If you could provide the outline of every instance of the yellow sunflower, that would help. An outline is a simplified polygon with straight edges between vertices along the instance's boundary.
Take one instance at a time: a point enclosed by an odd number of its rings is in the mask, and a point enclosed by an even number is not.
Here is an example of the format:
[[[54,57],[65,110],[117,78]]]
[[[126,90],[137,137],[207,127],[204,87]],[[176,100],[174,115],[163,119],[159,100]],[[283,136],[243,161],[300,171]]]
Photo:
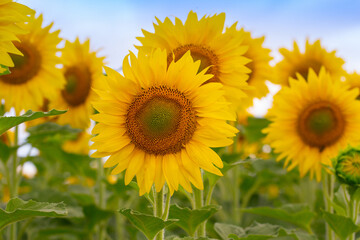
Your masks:
[[[113,170],[111,174],[118,174],[126,169],[125,184],[129,184],[132,178],[136,175],[141,195],[150,190],[154,182],[156,190],[160,191],[166,181],[172,194],[180,185],[188,191],[192,192],[191,183],[198,189],[203,189],[203,185],[200,168],[218,175],[222,175],[217,167],[221,168],[223,164],[220,158],[210,147],[223,147],[231,144],[237,130],[225,122],[229,120],[235,120],[235,116],[229,109],[229,103],[225,101],[223,95],[222,84],[212,82],[205,84],[214,75],[206,74],[207,68],[199,73],[200,61],[193,62],[189,51],[177,61],[168,63],[168,52],[158,49],[148,56],[140,50],[138,58],[130,52],[130,63],[126,57],[123,64],[124,77],[112,69],[106,68],[108,88],[102,91],[96,90],[102,100],[94,102],[94,106],[100,113],[91,117],[99,123],[93,128],[93,134],[99,134],[91,140],[95,143],[89,148],[98,150],[93,156],[98,157],[111,156],[105,164],[105,168],[117,165]]]
[[[90,41],[88,40],[81,44],[78,38],[73,42],[74,43],[67,41],[62,52],[63,74],[67,82],[64,90],[59,93],[54,101],[50,102],[50,109],[54,108],[57,109],[68,109],[67,113],[62,115],[57,118],[57,122],[60,124],[69,124],[73,127],[83,129],[89,127],[90,121],[90,115],[93,114],[93,109],[90,102],[96,98],[96,94],[91,88],[100,83],[103,76],[102,70],[104,57],[97,57],[96,52],[90,52]]]
[[[79,133],[76,139],[67,141],[62,145],[62,149],[67,152],[70,153],[85,155],[88,155],[89,153],[90,134],[89,134],[85,131]]]
[[[266,37],[255,38],[251,37],[251,33],[245,31],[242,29],[239,31],[245,36],[244,40],[242,44],[248,47],[248,51],[243,55],[247,58],[251,60],[251,62],[247,63],[246,67],[250,69],[249,77],[247,81],[249,85],[253,87],[245,91],[248,96],[249,97],[243,100],[242,106],[247,107],[252,105],[253,98],[261,98],[266,96],[269,92],[267,85],[265,83],[266,80],[272,80],[272,69],[268,62],[273,58],[270,55],[271,50],[263,47],[262,45]]]
[[[50,33],[52,24],[42,28],[43,18],[41,14],[38,18],[34,18],[29,24],[23,25],[23,28],[29,32],[23,35],[17,35],[21,42],[14,42],[14,44],[23,56],[12,54],[10,55],[16,66],[10,68],[11,74],[5,75],[0,77],[0,98],[5,98],[5,107],[7,111],[13,106],[18,113],[22,110],[36,109],[43,105],[43,99],[46,98],[51,100],[64,85],[65,81],[61,74],[60,70],[56,66],[59,62],[56,54],[57,50],[57,46],[61,40],[58,36],[59,30]]]
[[[13,41],[19,41],[19,39],[16,35],[20,34],[24,34],[28,31],[22,28],[21,24],[31,21],[31,17],[29,17],[35,13],[35,11],[22,4],[15,2],[11,0],[0,0],[0,73],[2,73],[1,70],[6,68],[1,68],[1,64],[2,65],[10,67],[14,67],[14,64],[11,55],[9,57],[9,53],[12,54],[22,55],[24,54],[14,46]]]
[[[306,79],[310,68],[314,70],[317,75],[323,65],[324,69],[331,75],[332,79],[338,79],[346,73],[343,68],[344,60],[336,56],[336,51],[329,52],[321,46],[320,40],[315,41],[312,45],[307,39],[304,53],[301,53],[298,46],[294,40],[294,51],[289,51],[288,49],[282,48],[278,51],[283,55],[284,59],[275,65],[275,74],[273,82],[286,86],[290,85],[289,84],[289,77],[296,78],[296,73],[302,74],[302,77]]]
[[[322,68],[318,76],[313,70],[310,70],[306,81],[301,74],[297,74],[297,80],[290,78],[290,87],[286,87],[274,97],[274,105],[270,112],[272,123],[263,132],[268,134],[265,141],[271,145],[276,153],[280,153],[277,159],[280,160],[285,158],[285,165],[290,170],[298,166],[302,177],[310,170],[311,178],[315,174],[318,181],[321,177],[321,169],[322,165],[331,165],[330,159],[337,156],[339,151],[344,148],[349,144],[357,146],[360,142],[360,101],[356,100],[358,93],[357,89],[349,90],[341,81],[333,81],[330,75]]]
[[[242,92],[248,88],[246,81],[248,76],[249,69],[244,66],[250,61],[243,56],[247,49],[242,43],[244,36],[243,32],[236,30],[236,24],[234,24],[224,32],[225,13],[212,16],[205,16],[198,20],[197,14],[191,11],[188,15],[186,22],[183,24],[180,19],[175,18],[175,25],[168,17],[162,22],[156,17],[157,24],[154,24],[155,33],[153,33],[143,30],[144,37],[136,38],[141,42],[142,46],[137,46],[137,48],[150,53],[156,48],[166,49],[167,53],[167,61],[168,65],[173,59],[179,60],[189,49],[194,60],[200,60],[201,64],[199,70],[200,71],[208,67],[207,73],[214,76],[206,82],[221,82],[224,86],[226,93],[226,98],[236,106],[238,106],[246,95]]]

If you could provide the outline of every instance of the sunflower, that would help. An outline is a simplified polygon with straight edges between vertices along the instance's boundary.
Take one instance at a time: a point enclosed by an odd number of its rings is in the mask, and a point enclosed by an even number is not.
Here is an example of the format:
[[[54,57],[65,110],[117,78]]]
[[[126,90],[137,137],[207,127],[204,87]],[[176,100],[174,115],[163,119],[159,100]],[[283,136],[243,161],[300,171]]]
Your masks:
[[[103,76],[102,69],[104,57],[97,57],[96,52],[90,52],[90,41],[88,40],[81,44],[78,38],[73,42],[74,43],[67,41],[62,52],[63,74],[66,80],[66,87],[58,94],[56,99],[49,104],[51,110],[52,108],[59,109],[68,109],[67,113],[58,117],[57,119],[57,123],[62,124],[69,124],[73,127],[83,129],[89,127],[90,121],[90,115],[94,112],[90,102],[96,98],[96,94],[92,89],[92,87],[100,83]]]
[[[273,58],[270,55],[271,50],[263,47],[262,45],[266,37],[255,38],[251,37],[251,33],[245,31],[242,29],[239,31],[245,36],[244,40],[242,44],[249,47],[244,56],[252,61],[248,63],[247,62],[246,67],[250,69],[249,77],[247,81],[249,85],[253,87],[246,91],[245,91],[248,96],[241,105],[247,107],[252,105],[253,98],[261,98],[266,96],[269,92],[267,85],[265,83],[266,80],[272,79],[272,69],[268,62]]]
[[[5,107],[7,111],[13,106],[18,114],[22,109],[36,109],[43,105],[43,98],[53,99],[54,95],[64,86],[65,82],[60,71],[56,66],[59,62],[56,55],[57,47],[61,40],[58,36],[59,31],[50,32],[52,24],[42,28],[43,18],[41,14],[38,18],[34,18],[29,24],[24,24],[23,28],[29,32],[23,35],[17,35],[21,42],[14,42],[14,44],[24,56],[10,54],[15,66],[10,68],[11,74],[0,76],[0,98],[5,98]]]
[[[100,113],[91,117],[99,123],[93,128],[93,134],[99,134],[91,140],[95,143],[89,148],[97,150],[92,157],[112,156],[105,162],[105,167],[117,166],[113,169],[112,174],[118,174],[126,169],[125,184],[129,184],[136,174],[141,195],[149,191],[154,182],[156,190],[160,191],[166,181],[172,195],[179,185],[189,192],[193,191],[190,182],[198,189],[203,189],[203,185],[200,168],[217,175],[223,175],[217,167],[221,168],[223,164],[220,158],[210,147],[222,147],[232,144],[230,137],[234,137],[237,130],[226,123],[226,120],[235,120],[234,113],[229,110],[229,103],[223,98],[222,84],[213,82],[205,83],[214,76],[206,73],[207,69],[197,72],[201,64],[199,60],[194,63],[189,51],[177,61],[168,63],[168,52],[158,49],[149,55],[140,50],[138,58],[130,52],[130,63],[127,57],[123,64],[124,77],[113,70],[106,68],[108,87],[102,91],[97,90],[101,100],[94,102],[94,106]]]
[[[248,75],[249,69],[244,66],[250,61],[243,56],[247,49],[242,43],[244,36],[243,32],[236,30],[236,23],[234,24],[224,32],[225,13],[212,16],[205,16],[198,20],[197,14],[191,11],[188,15],[186,22],[183,24],[180,19],[176,18],[174,25],[168,17],[162,22],[157,18],[157,25],[154,24],[155,33],[142,30],[144,37],[136,38],[141,42],[142,46],[137,46],[137,48],[150,53],[156,48],[166,49],[167,53],[167,63],[169,64],[174,58],[177,62],[186,52],[190,50],[193,59],[202,61],[199,70],[200,72],[207,67],[207,73],[214,76],[206,82],[219,82],[223,84],[226,92],[226,98],[236,106],[240,104],[245,96],[244,92],[248,87],[246,82]]]
[[[90,134],[89,134],[85,131],[79,133],[76,139],[67,141],[62,145],[62,149],[66,152],[75,154],[88,155],[89,153]]]
[[[306,80],[301,74],[297,74],[297,80],[290,78],[290,87],[286,87],[274,97],[274,105],[270,112],[272,123],[264,131],[267,135],[265,141],[271,145],[276,153],[280,153],[277,159],[280,160],[285,158],[285,165],[290,170],[299,165],[300,175],[304,176],[309,170],[312,178],[315,173],[318,181],[321,177],[321,165],[331,165],[330,159],[337,156],[339,150],[350,144],[356,145],[360,143],[360,103],[356,98],[358,95],[358,89],[349,90],[341,81],[333,81],[330,74],[328,74],[323,67],[318,75],[311,69]]]
[[[13,41],[19,41],[19,39],[16,35],[20,34],[24,34],[28,31],[22,28],[21,24],[31,21],[31,15],[34,15],[35,11],[31,9],[24,5],[18,3],[11,0],[0,0],[0,74],[2,73],[2,69],[1,65],[10,67],[14,67],[13,59],[9,53],[12,54],[22,55],[24,54],[14,46]]]
[[[298,46],[294,40],[294,49],[292,52],[282,47],[279,51],[283,55],[284,59],[275,65],[275,74],[273,82],[286,86],[290,85],[289,84],[289,77],[296,78],[296,73],[302,74],[302,77],[306,79],[310,68],[314,70],[317,75],[323,65],[324,69],[331,75],[332,79],[338,79],[346,73],[343,68],[344,60],[336,56],[336,51],[329,52],[321,46],[320,40],[315,41],[312,45],[307,39],[304,53],[301,53]]]
[[[340,153],[337,157],[333,159],[333,161],[335,172],[336,175],[341,182],[352,186],[359,187],[360,185],[360,150],[359,148],[355,148],[348,146],[345,150]]]

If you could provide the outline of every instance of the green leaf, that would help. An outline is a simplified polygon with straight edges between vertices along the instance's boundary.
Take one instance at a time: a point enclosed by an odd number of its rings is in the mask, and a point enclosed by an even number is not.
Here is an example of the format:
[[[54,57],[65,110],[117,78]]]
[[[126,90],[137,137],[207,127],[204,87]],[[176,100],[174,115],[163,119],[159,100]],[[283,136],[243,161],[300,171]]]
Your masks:
[[[11,73],[8,67],[1,64],[0,65],[0,76],[6,75]]]
[[[323,213],[323,217],[324,219],[334,231],[340,239],[344,240],[350,235],[355,232],[360,231],[360,227],[355,224],[352,219],[347,217],[324,211]]]
[[[177,225],[186,231],[190,236],[194,236],[194,234],[197,228],[200,224],[208,219],[215,213],[219,210],[219,206],[211,205],[203,207],[200,209],[194,209],[192,210],[188,208],[184,208],[180,207],[177,205],[171,205],[169,213],[169,218],[174,219],[179,219],[179,221],[175,223]]]
[[[0,135],[2,134],[9,129],[18,125],[24,122],[25,122],[37,119],[43,117],[53,116],[63,114],[67,112],[66,110],[62,111],[56,110],[54,109],[48,112],[34,112],[31,110],[29,110],[24,114],[20,116],[16,116],[6,117],[0,116]]]
[[[317,238],[314,236],[306,233],[295,229],[287,229],[280,226],[266,223],[265,224],[254,222],[252,225],[246,228],[242,228],[237,226],[227,224],[215,223],[215,229],[222,239],[227,240],[227,239],[244,240],[256,240],[277,239],[281,239],[310,240],[314,240]]]
[[[5,163],[7,162],[11,155],[14,150],[14,148],[12,147],[7,146],[6,144],[0,141],[0,160],[1,160]]]
[[[0,106],[0,116],[3,116],[4,115],[6,111],[5,110],[5,106],[6,105],[2,104]]]
[[[65,207],[65,204],[61,203],[57,203],[37,202],[31,200],[29,201],[24,201],[18,198],[14,198],[9,201],[5,210],[0,209],[0,230],[6,226],[12,223],[20,221],[28,218],[37,217],[61,217],[67,215],[67,211]]]
[[[251,143],[260,141],[266,135],[261,131],[265,128],[270,124],[270,121],[265,118],[261,118],[249,117],[247,121],[247,125],[244,126],[244,131],[245,139],[249,142]]]
[[[249,213],[255,214],[272,218],[287,222],[311,232],[310,224],[312,220],[315,215],[316,214],[303,205],[288,204],[280,208],[260,207],[243,209],[242,211]]]
[[[44,123],[27,129],[27,131],[31,134],[28,138],[28,142],[34,144],[40,144],[52,142],[62,142],[67,140],[71,140],[75,139],[82,130],[80,129],[76,129],[72,128],[68,125],[62,126],[64,125],[59,125],[53,122],[46,122]]]
[[[171,225],[177,221],[178,220],[172,219],[168,219],[170,220],[165,221],[160,218],[145,214],[129,209],[124,208],[119,211],[123,215],[138,229],[149,239],[153,239],[159,231]]]

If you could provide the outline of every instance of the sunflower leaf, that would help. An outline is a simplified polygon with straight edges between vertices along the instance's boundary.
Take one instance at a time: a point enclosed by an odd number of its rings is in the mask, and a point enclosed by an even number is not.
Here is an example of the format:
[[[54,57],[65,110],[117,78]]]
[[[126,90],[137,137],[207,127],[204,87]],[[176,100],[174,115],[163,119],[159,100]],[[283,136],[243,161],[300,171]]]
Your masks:
[[[324,211],[323,212],[323,218],[334,231],[339,238],[343,240],[347,239],[347,237],[356,232],[360,231],[360,227],[354,223],[352,219],[347,217],[332,213]]]
[[[18,198],[12,198],[8,203],[5,210],[0,209],[0,230],[6,226],[12,223],[27,219],[27,218],[38,217],[61,217],[67,215],[67,211],[64,203],[57,203],[37,202],[32,200],[24,201]]]
[[[200,224],[208,219],[215,213],[219,210],[220,206],[211,205],[203,207],[199,209],[192,209],[179,207],[178,205],[171,205],[169,213],[169,218],[175,219],[179,219],[179,221],[175,223],[177,225],[186,231],[190,236],[194,236],[194,234],[197,228]]]
[[[280,220],[292,224],[310,232],[311,232],[310,225],[312,220],[315,215],[316,214],[303,205],[295,204],[284,205],[282,208],[259,207],[242,209],[243,212],[250,213],[258,215],[272,218]]]
[[[14,116],[8,117],[0,116],[0,135],[2,134],[9,129],[18,125],[24,122],[25,122],[37,119],[43,117],[53,116],[63,114],[67,112],[67,110],[61,111],[53,109],[53,110],[46,112],[34,112],[31,110],[28,111],[24,114],[20,116]]]
[[[171,225],[177,221],[177,219],[170,219],[166,221],[165,221],[160,218],[153,216],[145,214],[129,209],[124,208],[119,211],[123,215],[138,229],[149,239],[153,239],[159,231]]]
[[[253,224],[248,227],[244,228],[238,226],[220,223],[216,223],[214,227],[216,231],[222,239],[227,240],[227,239],[242,240],[257,240],[276,239],[280,239],[280,238],[284,239],[305,240],[315,240],[316,237],[300,230],[294,229],[288,229],[281,226],[269,224],[267,223],[263,224],[263,223],[254,222]]]

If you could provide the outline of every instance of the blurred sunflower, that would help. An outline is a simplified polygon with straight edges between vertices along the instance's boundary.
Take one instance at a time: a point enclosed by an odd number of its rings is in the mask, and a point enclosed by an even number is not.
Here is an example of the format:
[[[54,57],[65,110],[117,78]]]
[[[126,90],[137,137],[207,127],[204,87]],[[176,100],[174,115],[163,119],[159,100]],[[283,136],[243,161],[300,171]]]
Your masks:
[[[294,51],[289,51],[288,49],[282,48],[278,51],[283,55],[284,59],[275,65],[275,71],[274,82],[285,86],[289,86],[289,77],[296,78],[296,73],[302,74],[302,77],[306,79],[310,68],[314,70],[317,75],[323,65],[326,71],[330,74],[332,79],[338,79],[346,73],[343,68],[344,60],[336,56],[336,51],[329,52],[321,46],[320,40],[315,41],[312,45],[307,39],[304,53],[301,53],[298,46],[294,40]]]
[[[100,113],[91,117],[99,123],[93,128],[93,134],[99,134],[91,140],[95,143],[89,148],[98,150],[93,156],[97,157],[112,156],[106,161],[105,167],[117,166],[113,169],[112,174],[118,174],[126,169],[125,184],[129,184],[135,174],[141,195],[149,191],[154,182],[156,190],[160,191],[166,181],[172,195],[179,185],[189,192],[193,191],[190,182],[198,189],[203,189],[203,185],[200,168],[217,175],[223,175],[217,167],[222,168],[223,164],[220,158],[210,147],[220,147],[230,145],[237,130],[226,123],[226,120],[236,120],[223,96],[222,84],[211,82],[204,85],[213,75],[205,74],[205,70],[198,72],[200,65],[200,61],[193,62],[190,51],[177,61],[169,64],[167,52],[159,49],[148,55],[140,50],[138,58],[130,52],[130,63],[127,57],[123,64],[124,77],[113,70],[106,67],[108,88],[103,91],[96,90],[102,99],[93,103],[95,107]]]
[[[91,88],[100,83],[103,76],[102,70],[104,57],[97,57],[95,52],[90,52],[90,41],[88,40],[81,44],[78,38],[73,43],[68,41],[67,41],[62,52],[63,74],[66,80],[66,84],[65,89],[58,94],[56,99],[49,104],[50,109],[68,109],[67,113],[62,115],[57,118],[57,123],[62,124],[69,124],[75,128],[86,129],[90,123],[90,116],[94,111],[90,102],[96,98],[96,94]]]
[[[11,0],[0,0],[0,75],[2,71],[1,65],[10,67],[14,67],[13,59],[9,54],[23,55],[23,53],[17,49],[14,45],[13,41],[19,41],[18,37],[15,35],[24,34],[28,31],[22,28],[21,24],[31,21],[32,18],[29,16],[34,15],[35,11],[22,4],[15,2]]]
[[[315,173],[317,180],[321,179],[321,170],[322,164],[327,165],[331,165],[331,158],[337,156],[339,150],[346,147],[349,144],[356,145],[360,143],[360,103],[356,98],[358,95],[358,89],[349,90],[341,81],[333,81],[329,73],[322,69],[318,77],[313,70],[310,70],[306,81],[301,74],[297,74],[297,80],[290,78],[290,87],[286,87],[274,97],[274,105],[270,112],[272,123],[264,131],[267,135],[265,141],[271,145],[276,153],[280,153],[277,160],[285,159],[285,165],[290,170],[299,165],[300,175],[303,176],[309,171],[312,178]]]
[[[85,131],[79,133],[76,139],[67,141],[62,145],[62,149],[66,152],[71,153],[84,155],[88,155],[89,153],[89,144],[91,135],[89,134]]]
[[[337,176],[340,181],[341,182],[357,188],[360,186],[360,150],[359,148],[355,148],[348,146],[344,151],[340,152],[340,153],[337,157],[333,159],[333,163],[336,176]]]
[[[244,40],[242,44],[248,47],[248,51],[243,55],[247,58],[251,60],[251,62],[247,63],[246,67],[250,69],[249,77],[247,81],[249,85],[253,87],[244,92],[249,96],[243,100],[242,106],[247,107],[252,105],[253,98],[261,98],[266,96],[269,92],[267,85],[265,83],[266,80],[272,80],[272,69],[268,62],[273,58],[270,55],[271,50],[263,47],[262,45],[266,37],[255,38],[251,37],[251,33],[245,31],[242,29],[239,31],[245,36]]]
[[[29,32],[23,35],[16,35],[22,41],[13,43],[24,56],[10,54],[15,66],[10,68],[11,74],[0,76],[0,98],[5,98],[5,108],[7,111],[13,106],[18,114],[23,109],[27,110],[39,108],[43,103],[43,98],[52,99],[60,89],[64,86],[65,82],[60,71],[56,66],[59,62],[56,55],[57,47],[61,40],[58,36],[60,31],[49,32],[53,24],[51,24],[43,28],[42,27],[43,18],[41,14],[38,18],[34,18],[29,24],[23,24],[23,28]]]
[[[244,66],[250,61],[243,56],[248,48],[242,44],[244,37],[243,32],[236,30],[236,24],[234,24],[224,32],[225,13],[209,17],[205,16],[198,20],[197,14],[191,11],[188,16],[184,25],[179,18],[175,18],[175,23],[174,25],[168,17],[162,22],[156,17],[158,25],[154,24],[155,33],[151,33],[145,30],[141,30],[145,36],[136,38],[141,42],[142,46],[137,46],[137,48],[150,53],[156,48],[166,49],[167,53],[167,61],[168,65],[175,59],[176,62],[189,50],[193,59],[201,61],[199,72],[206,68],[208,73],[214,76],[206,82],[219,82],[223,84],[226,92],[225,97],[237,107],[245,97],[244,90],[248,89],[246,81],[249,69]]]

